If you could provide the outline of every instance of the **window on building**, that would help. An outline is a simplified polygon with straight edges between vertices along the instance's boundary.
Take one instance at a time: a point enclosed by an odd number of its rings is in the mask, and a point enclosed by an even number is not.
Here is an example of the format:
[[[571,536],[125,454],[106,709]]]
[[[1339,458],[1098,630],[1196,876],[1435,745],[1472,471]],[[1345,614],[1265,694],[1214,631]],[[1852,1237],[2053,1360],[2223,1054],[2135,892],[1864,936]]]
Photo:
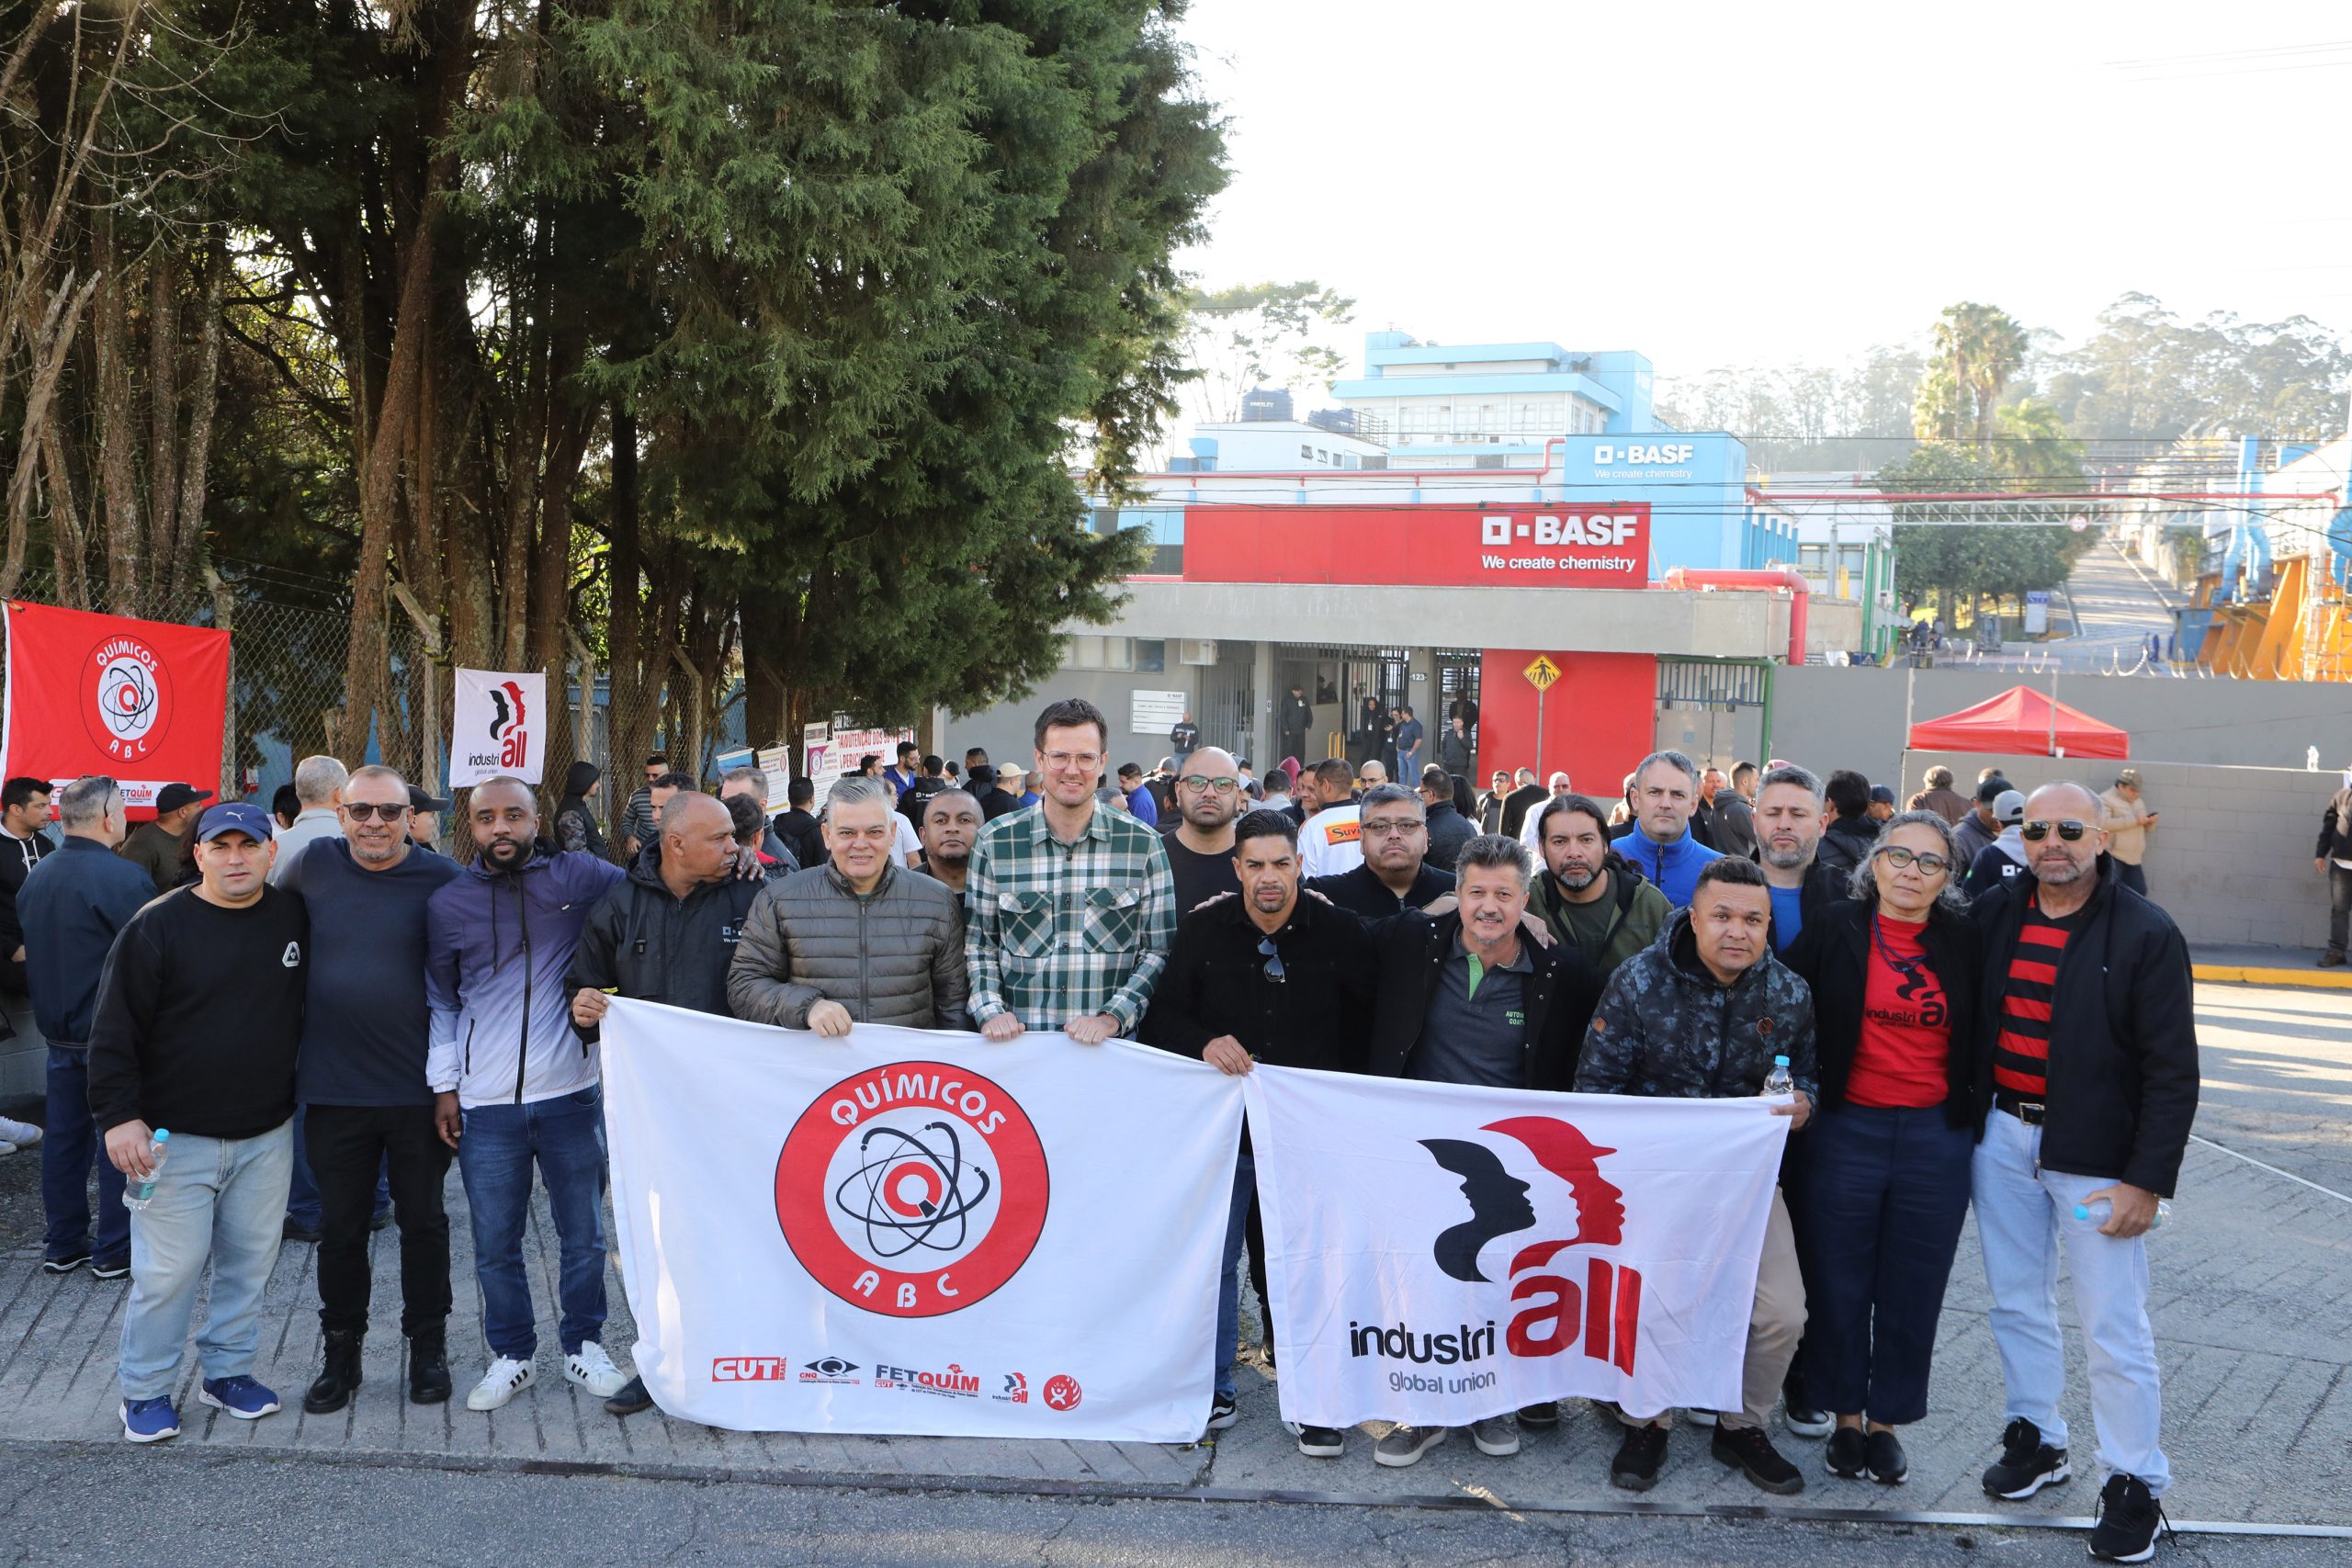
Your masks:
[[[1161,673],[1165,669],[1165,639],[1132,639],[1133,655],[1132,667],[1136,672]]]

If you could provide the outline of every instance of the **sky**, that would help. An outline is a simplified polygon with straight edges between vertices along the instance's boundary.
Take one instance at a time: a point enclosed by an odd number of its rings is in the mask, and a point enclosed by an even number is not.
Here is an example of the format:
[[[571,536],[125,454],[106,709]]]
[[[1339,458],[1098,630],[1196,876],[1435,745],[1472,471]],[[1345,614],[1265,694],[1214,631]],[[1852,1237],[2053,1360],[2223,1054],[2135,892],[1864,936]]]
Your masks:
[[[1668,379],[1721,366],[1842,362],[1873,344],[1918,337],[1947,303],[1975,299],[2077,342],[2117,295],[2138,289],[2188,318],[2221,310],[2265,321],[2301,313],[2352,337],[2352,6],[2261,0],[2229,5],[1986,0],[1975,5],[1611,5],[1576,0],[1193,0],[1180,30],[1195,50],[1199,87],[1227,116],[1232,182],[1210,210],[1210,238],[1181,261],[1204,286],[1313,277],[1357,299],[1355,321],[1334,337],[1355,367],[1363,331],[1394,326],[1432,342],[1551,341],[1582,350],[1640,349]]]

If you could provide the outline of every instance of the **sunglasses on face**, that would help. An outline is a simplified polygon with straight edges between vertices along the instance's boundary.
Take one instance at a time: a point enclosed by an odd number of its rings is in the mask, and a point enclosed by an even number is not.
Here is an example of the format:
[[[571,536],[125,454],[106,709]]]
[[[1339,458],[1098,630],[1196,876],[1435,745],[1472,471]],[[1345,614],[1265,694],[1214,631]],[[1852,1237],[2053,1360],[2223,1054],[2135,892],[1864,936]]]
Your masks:
[[[396,823],[406,817],[411,808],[406,804],[391,804],[349,803],[344,808],[355,821],[365,822],[376,818],[388,824]]]
[[[1898,868],[1916,865],[1922,874],[1928,876],[1939,875],[1950,870],[1952,863],[1944,857],[1931,852],[1918,852],[1901,846],[1888,846],[1878,851],[1891,864]]]
[[[2054,829],[2061,840],[2071,843],[2081,840],[2088,829],[2087,824],[2075,819],[2066,819],[2055,822],[2035,820],[2024,822],[2020,829],[2020,837],[2026,841],[2038,843],[2046,839]]]

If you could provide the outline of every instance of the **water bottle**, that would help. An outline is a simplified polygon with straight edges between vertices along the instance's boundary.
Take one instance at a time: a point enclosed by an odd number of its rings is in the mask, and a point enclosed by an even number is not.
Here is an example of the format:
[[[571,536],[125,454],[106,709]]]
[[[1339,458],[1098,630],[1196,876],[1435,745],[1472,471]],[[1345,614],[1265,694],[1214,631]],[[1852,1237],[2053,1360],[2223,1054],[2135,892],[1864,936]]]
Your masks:
[[[145,1179],[127,1183],[122,1201],[126,1208],[135,1213],[148,1206],[155,1191],[161,1169],[168,1152],[169,1131],[158,1128],[153,1134],[149,1152],[152,1164],[151,1173]]]
[[[1790,1069],[1789,1058],[1785,1055],[1775,1055],[1773,1067],[1767,1076],[1760,1092],[1763,1097],[1778,1097],[1792,1095],[1796,1090]]]
[[[2113,1213],[2110,1200],[2102,1199],[2091,1205],[2076,1204],[2072,1211],[2076,1221],[2094,1221],[2100,1225],[2106,1224]],[[2159,1198],[2155,1214],[2149,1226],[2150,1232],[2161,1228],[2173,1212],[2169,1201]]]

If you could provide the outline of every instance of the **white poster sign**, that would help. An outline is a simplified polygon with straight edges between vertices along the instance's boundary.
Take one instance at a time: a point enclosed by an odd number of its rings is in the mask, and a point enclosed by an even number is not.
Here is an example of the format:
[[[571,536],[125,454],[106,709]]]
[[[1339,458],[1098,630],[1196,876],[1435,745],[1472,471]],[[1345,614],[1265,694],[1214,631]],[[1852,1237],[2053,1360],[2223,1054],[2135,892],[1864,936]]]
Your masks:
[[[662,1409],[726,1429],[1187,1441],[1201,1437],[1209,1408],[1218,1272],[1241,1118],[1240,1086],[1198,1062],[1121,1042],[1086,1048],[1056,1032],[989,1044],[973,1033],[857,1026],[839,1040],[618,998],[602,1025],[605,1105],[621,1268],[639,1330],[634,1363]]]
[[[885,768],[895,764],[898,745],[915,742],[912,728],[887,729],[838,728],[822,722],[805,725],[802,755],[805,776],[810,779],[816,794],[811,811],[821,815],[833,780],[856,770],[862,756],[876,755]]]
[[[449,787],[467,787],[497,776],[513,776],[536,786],[542,782],[548,716],[545,671],[506,672],[458,668],[455,672],[451,752],[447,778]]]
[[[1284,1419],[1340,1428],[1369,1418],[1451,1427],[1562,1396],[1612,1400],[1643,1416],[1673,1406],[1736,1410],[1758,1264],[1787,1126],[1764,1100],[1696,1100],[1550,1094],[1261,1067],[1244,1078],[1265,1235]]]
[[[1131,692],[1130,728],[1133,734],[1165,738],[1176,725],[1182,722],[1190,704],[1189,694],[1181,691],[1137,691]]]

